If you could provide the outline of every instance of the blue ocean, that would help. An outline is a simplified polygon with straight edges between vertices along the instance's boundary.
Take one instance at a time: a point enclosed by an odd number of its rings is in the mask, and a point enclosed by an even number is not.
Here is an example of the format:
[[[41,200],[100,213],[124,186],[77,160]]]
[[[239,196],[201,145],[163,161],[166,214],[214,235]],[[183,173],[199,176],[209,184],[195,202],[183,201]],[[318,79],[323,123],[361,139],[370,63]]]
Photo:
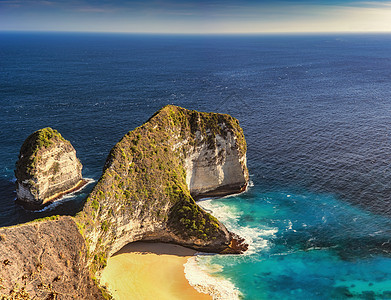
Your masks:
[[[391,299],[391,35],[311,35],[207,36],[44,33],[0,33],[0,226],[8,226],[53,214],[74,214],[82,207],[83,201],[93,186],[93,182],[75,195],[39,212],[27,211],[15,204],[14,166],[22,143],[33,131],[49,126],[56,129],[73,144],[83,165],[83,176],[96,181],[100,177],[106,157],[113,146],[124,134],[145,122],[152,114],[166,104],[175,104],[189,109],[227,113],[239,119],[248,143],[247,155],[251,181],[248,191],[237,196],[200,201],[200,205],[211,211],[231,229],[246,238],[250,245],[247,255],[201,256],[197,262],[214,276],[231,281],[243,299]]]

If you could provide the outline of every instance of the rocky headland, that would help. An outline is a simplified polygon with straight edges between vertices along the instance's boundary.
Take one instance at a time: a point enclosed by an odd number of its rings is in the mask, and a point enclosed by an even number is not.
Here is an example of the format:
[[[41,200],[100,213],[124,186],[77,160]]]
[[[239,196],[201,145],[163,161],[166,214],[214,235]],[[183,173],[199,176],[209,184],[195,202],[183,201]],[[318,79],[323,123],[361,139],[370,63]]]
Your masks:
[[[69,141],[65,140],[58,131],[49,128],[44,128],[33,133],[26,139],[21,148],[15,171],[17,197],[18,201],[26,207],[34,209],[39,208],[55,200],[65,194],[73,191],[79,188],[85,184],[82,178],[82,165],[76,155],[76,151]]]
[[[99,278],[100,270],[105,267],[107,258],[129,243],[136,241],[154,241],[174,243],[201,251],[220,253],[242,253],[248,248],[243,239],[228,231],[224,225],[197,205],[193,198],[217,196],[237,193],[245,189],[249,180],[246,162],[246,144],[243,133],[237,120],[228,115],[212,113],[203,113],[169,105],[158,111],[146,123],[125,135],[112,149],[105,164],[102,176],[86,200],[83,210],[74,217],[54,217],[0,230],[0,247],[1,255],[0,284],[4,285],[0,294],[11,295],[16,292],[26,292],[30,298],[41,297],[40,291],[44,289],[47,297],[55,296],[61,299],[98,299],[102,296],[90,279]],[[56,173],[49,172],[50,167],[38,164],[48,157],[55,157],[56,150],[63,141],[58,132],[44,147],[51,153],[42,157],[43,149],[35,145],[36,137],[27,139],[21,150],[16,172],[19,183],[28,184],[28,180],[35,177],[35,184],[45,177],[55,178],[57,172],[71,168],[65,164],[60,164]],[[47,187],[35,195],[27,199],[39,199],[44,203],[53,188]],[[24,162],[25,154],[37,153],[33,172],[27,170],[34,158]],[[71,285],[68,290],[61,287]],[[82,287],[78,292],[77,285]]]
[[[213,190],[220,196],[220,189],[224,188],[226,192],[237,193],[245,187],[248,181],[248,171],[246,165],[246,145],[243,133],[237,120],[228,115],[212,113],[202,113],[170,105],[161,109],[143,125],[128,133],[112,149],[104,167],[103,175],[89,196],[83,210],[76,217],[80,230],[85,237],[91,255],[90,259],[93,270],[97,271],[105,266],[106,259],[127,244],[136,241],[155,241],[175,243],[201,251],[221,253],[240,253],[248,249],[242,239],[230,232],[214,217],[200,208],[195,202],[191,194],[200,195],[203,191],[213,196]]]

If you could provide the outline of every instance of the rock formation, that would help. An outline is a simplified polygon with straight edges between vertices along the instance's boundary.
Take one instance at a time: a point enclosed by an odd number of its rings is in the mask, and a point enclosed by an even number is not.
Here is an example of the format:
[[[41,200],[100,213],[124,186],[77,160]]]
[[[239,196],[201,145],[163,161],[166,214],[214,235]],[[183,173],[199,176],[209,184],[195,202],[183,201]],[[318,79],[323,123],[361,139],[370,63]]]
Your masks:
[[[226,253],[241,253],[247,247],[240,238],[230,232],[215,218],[198,206],[191,195],[215,194],[238,192],[245,188],[248,181],[248,171],[246,165],[246,145],[242,130],[237,120],[228,115],[192,111],[174,106],[166,106],[149,119],[145,124],[126,134],[122,139],[111,151],[104,167],[103,175],[89,196],[83,210],[76,218],[82,233],[85,237],[91,254],[91,261],[93,272],[105,266],[106,259],[128,243],[141,240],[149,240],[175,243],[202,251]]]
[[[30,208],[37,208],[54,200],[64,194],[72,191],[80,187],[83,183],[81,172],[82,166],[80,162],[76,156],[76,152],[71,143],[63,138],[60,133],[50,128],[45,128],[35,132],[29,136],[23,144],[20,151],[19,158],[16,164],[15,175],[17,179],[17,197],[20,202]]]
[[[0,229],[0,299],[103,299],[102,293],[91,279],[87,262],[87,249],[84,240],[71,217],[58,217],[54,216],[43,220],[38,220],[26,224]]]
[[[246,146],[242,132],[236,127],[238,123],[235,124],[236,120],[230,119],[227,115],[211,114],[207,115],[192,112],[192,118],[195,126],[191,128],[193,136],[182,141],[173,148],[182,147],[182,153],[187,153],[184,156],[184,167],[186,171],[186,182],[191,195],[196,198],[223,196],[240,192],[246,188],[249,177],[246,162]],[[204,120],[200,119],[206,117],[210,119],[206,122],[215,122],[215,124],[205,124],[207,127],[201,127]],[[207,125],[213,125],[210,130]],[[221,128],[213,129],[216,125]],[[227,121],[231,122],[227,126]]]
[[[74,217],[52,217],[8,228],[0,228],[0,298],[11,299],[101,299],[106,292],[102,288],[100,292],[90,276],[96,276],[106,264],[106,259],[128,243],[140,240],[170,242],[207,252],[226,253],[241,253],[248,248],[243,239],[230,232],[214,217],[199,207],[192,197],[212,196],[239,192],[247,186],[248,172],[246,164],[246,145],[243,133],[237,120],[228,115],[192,111],[174,106],[165,106],[143,125],[128,133],[112,149],[107,159],[101,178],[86,200],[83,210]],[[48,127],[32,134],[22,146],[15,173],[18,180],[18,197],[27,203],[42,204],[64,191],[77,185],[81,178],[81,166],[70,143],[64,140],[59,133]]]

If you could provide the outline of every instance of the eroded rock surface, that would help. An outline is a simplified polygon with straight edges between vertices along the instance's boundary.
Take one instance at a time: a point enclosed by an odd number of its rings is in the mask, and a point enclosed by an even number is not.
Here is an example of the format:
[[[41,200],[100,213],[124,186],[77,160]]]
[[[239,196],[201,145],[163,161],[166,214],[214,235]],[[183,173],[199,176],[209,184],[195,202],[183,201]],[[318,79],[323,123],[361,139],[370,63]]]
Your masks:
[[[19,202],[30,208],[38,208],[43,205],[54,200],[64,194],[72,191],[83,185],[82,174],[81,175],[82,165],[76,156],[76,152],[71,143],[63,138],[60,133],[50,128],[45,128],[35,132],[27,138],[21,148],[15,171],[17,189],[17,197]]]
[[[221,196],[241,192],[246,188],[249,177],[246,162],[246,155],[245,144],[243,134],[239,129],[235,132],[235,124],[229,123],[227,126],[227,121],[234,122],[225,115],[213,114],[208,116],[216,119],[217,124],[212,125],[218,127],[217,130],[213,128],[204,128],[204,133],[201,126],[196,126],[202,124],[203,115],[199,114],[192,122],[196,122],[192,129],[192,137],[181,142],[183,149],[187,153],[184,156],[184,165],[186,172],[186,182],[190,192],[194,198]],[[190,139],[196,139],[192,142]]]
[[[214,217],[200,208],[192,198],[207,195],[219,195],[239,192],[247,186],[248,172],[246,165],[246,145],[243,133],[237,120],[228,115],[192,111],[174,106],[166,106],[149,119],[145,124],[126,134],[121,141],[114,146],[107,159],[101,178],[87,199],[82,211],[76,217],[52,217],[17,226],[0,229],[0,295],[8,299],[101,299],[106,290],[99,290],[93,279],[106,264],[106,259],[128,243],[143,240],[175,243],[202,251],[224,253],[241,253],[247,249],[246,241],[230,231]],[[81,166],[70,143],[64,140],[59,133],[48,127],[32,134],[22,146],[16,171],[19,199],[28,203],[41,205],[77,185],[81,178]]]
[[[203,251],[226,253],[240,253],[246,250],[247,246],[241,238],[231,233],[214,217],[200,208],[193,199],[192,195],[229,193],[238,192],[245,187],[248,181],[248,171],[246,165],[246,145],[242,130],[237,120],[228,115],[192,111],[169,105],[160,110],[143,125],[128,133],[122,139],[111,151],[105,165],[103,175],[89,196],[82,212],[76,217],[80,230],[85,237],[91,254],[91,262],[93,273],[105,266],[106,258],[113,254],[129,242],[144,240],[171,242]]]
[[[87,263],[87,250],[85,242],[78,230],[74,221],[71,217],[54,217],[50,219],[33,222],[12,227],[0,228],[0,299],[103,299],[102,294],[90,277],[89,269]]]

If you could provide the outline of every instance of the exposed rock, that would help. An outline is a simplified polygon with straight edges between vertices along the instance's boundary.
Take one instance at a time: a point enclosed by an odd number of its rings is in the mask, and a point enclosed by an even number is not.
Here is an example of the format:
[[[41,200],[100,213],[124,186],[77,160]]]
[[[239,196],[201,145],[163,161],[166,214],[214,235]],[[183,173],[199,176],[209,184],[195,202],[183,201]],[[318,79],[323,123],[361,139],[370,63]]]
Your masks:
[[[46,220],[42,220],[12,227],[0,228],[0,299],[103,299],[102,294],[90,277],[89,269],[87,263],[87,251],[84,239],[80,234],[73,219],[69,217],[51,217]]]
[[[189,144],[189,139],[182,141],[182,153],[187,153],[184,156],[184,165],[186,172],[186,182],[190,192],[194,198],[221,196],[240,192],[245,190],[248,182],[249,176],[246,164],[246,149],[243,134],[239,128],[235,128],[235,123],[226,124],[227,121],[236,122],[228,119],[227,115],[211,114],[208,115],[208,120],[202,120],[206,115],[192,112],[192,120],[193,124],[191,133],[193,141]],[[202,124],[206,121],[208,124]]]
[[[16,164],[15,175],[17,179],[17,197],[20,202],[30,208],[38,208],[62,196],[63,195],[81,187],[84,183],[81,173],[82,165],[76,156],[76,152],[71,143],[63,138],[60,133],[50,128],[45,128],[35,132],[29,136],[23,144],[20,151],[19,158]]]
[[[75,217],[52,217],[0,230],[0,298],[9,299],[101,299],[105,293],[105,289],[99,290],[91,278],[106,265],[106,259],[130,242],[144,240],[176,243],[202,251],[225,253],[241,253],[247,250],[247,246],[242,238],[230,232],[214,217],[200,208],[192,198],[204,195],[218,195],[238,192],[246,187],[248,179],[246,163],[246,145],[242,130],[237,120],[227,115],[196,112],[173,106],[166,106],[149,119],[145,124],[126,134],[121,141],[114,146],[107,159],[101,178],[87,199],[83,210]],[[77,185],[81,178],[81,166],[70,143],[66,141],[54,130],[47,128],[34,133],[23,144],[15,173],[18,180],[18,197],[24,202],[40,205],[51,200],[60,193]]]
[[[229,253],[240,253],[246,250],[247,246],[242,239],[231,233],[215,218],[198,206],[191,195],[216,194],[238,192],[245,187],[248,181],[248,173],[246,165],[246,145],[242,130],[237,120],[228,115],[192,111],[173,106],[166,106],[149,119],[145,124],[126,134],[123,138],[111,151],[104,167],[103,175],[89,196],[83,210],[75,217],[81,232],[85,237],[91,254],[91,264],[93,273],[105,266],[106,258],[113,254],[129,242],[147,240],[175,243],[203,251]]]

